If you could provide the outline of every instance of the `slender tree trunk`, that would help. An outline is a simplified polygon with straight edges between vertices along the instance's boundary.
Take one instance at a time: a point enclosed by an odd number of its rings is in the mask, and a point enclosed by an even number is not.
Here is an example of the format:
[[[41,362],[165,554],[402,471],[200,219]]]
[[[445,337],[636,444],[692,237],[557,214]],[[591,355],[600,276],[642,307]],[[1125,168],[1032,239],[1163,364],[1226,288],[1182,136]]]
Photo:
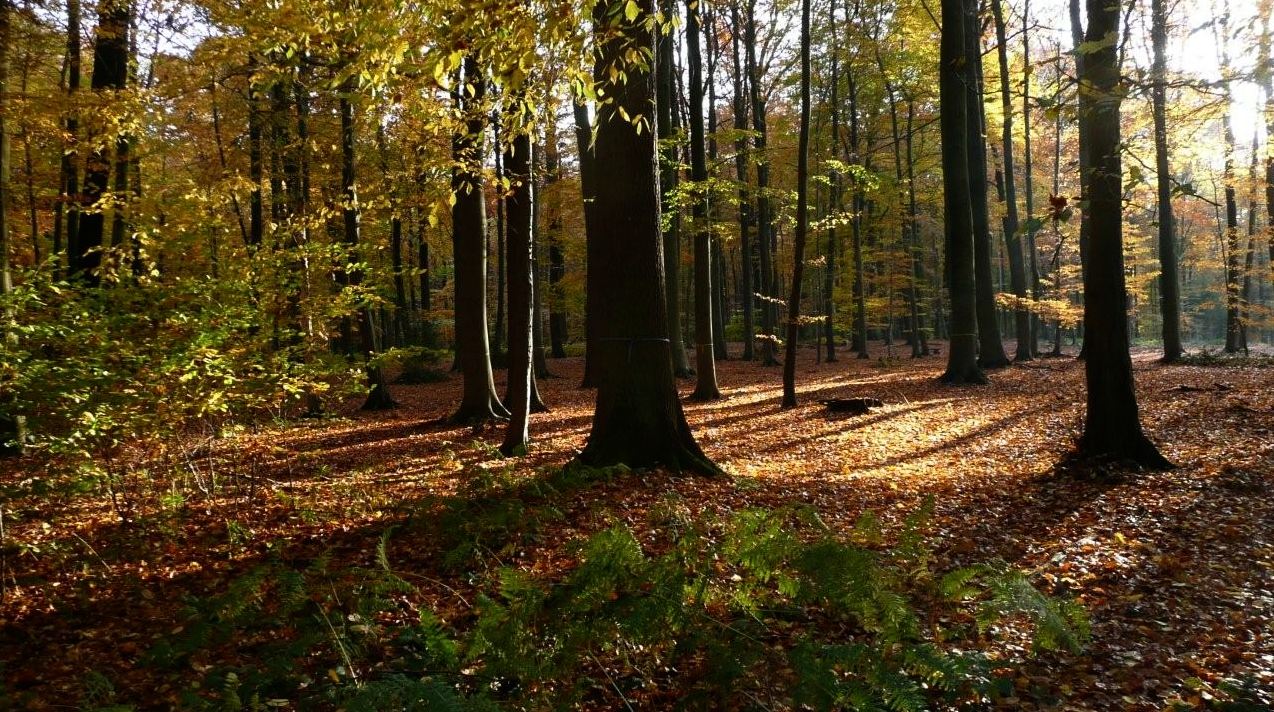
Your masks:
[[[507,364],[505,351],[506,323],[506,284],[507,280],[506,221],[506,210],[507,200],[502,190],[497,190],[495,199],[496,203],[496,304],[493,330],[492,357],[493,365]],[[503,148],[504,141],[500,134],[500,122],[498,114],[492,122],[493,128],[494,159],[496,175],[504,176],[506,172],[503,162],[506,154]]]
[[[859,181],[855,180],[852,201],[851,229],[854,269],[853,299],[854,303],[854,326],[851,342],[851,348],[856,351],[858,359],[869,359],[866,308],[865,302],[866,292],[865,281],[866,277],[863,250],[863,219],[866,208],[863,192]],[[850,133],[848,162],[858,164],[862,160],[860,142],[861,136],[858,106],[858,86],[853,73],[847,67],[849,96],[849,124]]]
[[[1083,456],[1127,458],[1148,467],[1165,467],[1169,464],[1141,431],[1129,351],[1122,227],[1122,175],[1120,109],[1122,98],[1116,43],[1109,40],[1120,37],[1120,5],[1103,0],[1087,0],[1088,26],[1085,39],[1094,50],[1086,54],[1083,62],[1080,122],[1087,127],[1089,164],[1082,167],[1089,176],[1089,210],[1092,230],[1088,268],[1085,273],[1085,304],[1084,311],[1086,348],[1087,414],[1078,452]]]
[[[540,245],[543,240],[543,232],[541,228],[541,201],[532,200],[532,279],[533,283],[532,298],[533,317],[532,324],[533,366],[534,372],[532,381],[531,412],[535,413],[548,411],[547,406],[543,403],[538,391],[538,379],[555,377],[548,368],[544,329],[544,312],[541,293],[544,282],[544,276],[540,254]],[[533,179],[538,181],[538,176],[544,175],[544,148],[533,137],[531,148],[531,160]],[[534,189],[537,194],[543,194],[543,182],[538,182]]]
[[[979,347],[978,362],[982,368],[1001,368],[1009,364],[1000,335],[992,263],[993,243],[990,230],[987,191],[987,161],[981,31],[981,25],[976,6],[965,19],[968,25],[965,32],[967,60],[972,81],[968,86],[969,123],[967,124],[970,180],[974,234],[977,328]]]
[[[796,395],[795,378],[798,342],[800,333],[800,307],[802,296],[806,241],[808,230],[808,165],[810,109],[811,40],[810,31],[811,0],[803,0],[801,5],[800,80],[801,114],[798,141],[797,164],[797,203],[795,233],[793,242],[794,262],[788,310],[787,338],[784,371],[782,406],[786,408],[794,407],[798,404]]]
[[[1262,20],[1262,29],[1259,42],[1258,59],[1258,76],[1265,90],[1265,103],[1264,108],[1266,144],[1265,171],[1265,198],[1267,214],[1266,229],[1271,285],[1274,286],[1274,148],[1274,108],[1274,66],[1271,54],[1271,17],[1274,13],[1274,3],[1269,0],[1261,0],[1259,7]]]
[[[1076,75],[1084,76],[1088,53],[1081,51],[1085,41],[1085,32],[1081,17],[1081,0],[1069,0],[1068,4]],[[1080,120],[1078,127],[1078,149],[1080,169],[1080,195],[1086,198],[1089,194],[1089,182],[1092,176],[1081,167],[1092,165],[1092,159],[1088,156],[1090,139],[1087,135],[1088,124]],[[1079,236],[1079,245],[1081,269],[1081,280],[1086,286],[1092,228],[1089,209],[1082,209]],[[1087,336],[1085,332],[1080,336],[1084,338],[1078,358],[1082,360],[1087,356]],[[1077,112],[1081,113],[1085,110],[1083,92],[1077,92]]]
[[[464,64],[464,80],[468,86],[460,108],[465,121],[453,140],[458,166],[453,176],[454,205],[452,211],[455,264],[456,330],[459,363],[463,377],[462,403],[450,419],[454,422],[474,422],[507,417],[508,413],[495,392],[488,341],[487,312],[485,217],[481,171],[485,124],[485,78],[473,57],[466,57]]]
[[[1158,200],[1158,243],[1160,274],[1158,283],[1162,318],[1163,361],[1170,363],[1179,360],[1184,351],[1180,333],[1180,303],[1178,270],[1174,238],[1175,230],[1166,117],[1166,65],[1167,17],[1166,0],[1152,0],[1152,37],[1153,53],[1152,78],[1152,97]]]
[[[925,280],[919,229],[915,173],[915,158],[913,145],[915,106],[914,100],[909,97],[907,104],[906,135],[905,143],[906,151],[908,206],[908,219],[912,274],[912,313],[914,336],[913,357],[929,355],[930,351],[925,331],[921,325],[921,316],[919,312],[919,292]]]
[[[547,234],[548,263],[548,278],[549,336],[552,358],[566,358],[565,346],[568,326],[563,287],[566,272],[565,257],[562,236],[563,227],[560,205],[555,186],[560,178],[560,163],[556,126],[553,116],[556,112],[550,107],[550,120],[546,122],[544,192],[540,197],[541,208],[549,210]]]
[[[674,371],[678,378],[688,378],[693,374],[682,336],[680,267],[681,259],[680,223],[672,202],[678,181],[679,150],[672,142],[679,135],[680,115],[676,105],[676,82],[674,58],[675,32],[661,32],[657,36],[658,74],[657,128],[661,151],[660,169],[661,211],[669,216],[664,229],[664,267],[668,297],[666,301],[671,342],[671,355]],[[661,14],[670,18],[674,16],[674,0],[659,0]]]
[[[1025,308],[1026,292],[1026,279],[1020,232],[1016,188],[1016,178],[1014,162],[1013,119],[1014,106],[1009,75],[1007,35],[1001,0],[990,0],[996,30],[1003,116],[1002,133],[1004,172],[1004,198],[1006,209],[1003,225],[1005,244],[1009,263],[1011,288],[1019,303],[1014,312],[1014,331],[1017,342],[1015,360],[1025,361],[1033,359],[1033,341],[1030,312]]]
[[[66,249],[63,236],[68,244],[76,240],[79,231],[80,213],[78,161],[79,114],[75,107],[81,86],[81,70],[82,64],[80,4],[79,0],[67,0],[67,37],[66,44],[67,66],[66,93],[69,107],[62,123],[66,137],[60,163],[60,189],[62,195],[58,203],[54,226],[52,246],[56,266],[55,277],[61,276]],[[66,212],[65,233],[61,213]]]
[[[826,352],[826,362],[837,362],[835,328],[835,292],[837,241],[836,221],[830,221],[826,232],[827,248],[824,256],[825,266],[823,283],[824,319],[823,328]],[[829,85],[830,93],[829,102],[831,139],[830,154],[835,157],[841,142],[840,134],[841,122],[839,99],[839,47],[829,45],[830,65]],[[842,209],[842,186],[840,173],[833,168],[830,173],[828,211],[836,216]],[[828,28],[837,27],[836,0],[830,0],[828,7]]]
[[[777,365],[776,351],[775,314],[773,283],[772,244],[774,227],[770,199],[768,195],[770,166],[767,150],[767,128],[766,107],[760,86],[762,70],[757,63],[756,0],[747,0],[746,37],[746,57],[752,113],[752,124],[756,154],[757,192],[757,249],[759,260],[760,279],[757,286],[761,302],[761,343],[762,364],[766,366]]]
[[[739,294],[741,303],[743,327],[743,344],[742,359],[749,362],[755,359],[754,289],[752,278],[754,264],[751,233],[751,201],[748,188],[749,180],[747,142],[744,132],[748,129],[748,102],[745,96],[747,75],[740,60],[739,33],[742,26],[739,11],[739,0],[731,0],[731,35],[733,66],[733,126],[736,132],[735,146],[735,166],[738,185],[738,213],[740,244]]]
[[[713,333],[712,308],[713,298],[710,225],[708,214],[708,177],[704,131],[703,104],[704,89],[700,37],[702,17],[700,0],[686,0],[686,26],[689,99],[688,115],[690,131],[691,179],[694,183],[695,196],[692,212],[693,221],[694,275],[694,321],[696,360],[696,387],[690,398],[699,401],[715,400],[721,397],[716,378]]]
[[[512,188],[507,201],[508,224],[509,338],[507,402],[511,416],[500,451],[507,456],[525,454],[529,441],[529,420],[533,374],[532,354],[533,284],[532,273],[532,209],[531,140],[527,128],[517,132],[512,138],[504,156],[505,176]]]
[[[573,105],[573,113],[579,162],[580,180],[585,228],[586,259],[585,340],[585,353],[584,372],[581,387],[590,388],[596,386],[595,360],[597,327],[595,317],[596,306],[591,300],[600,291],[594,283],[596,274],[594,267],[596,258],[594,248],[597,242],[598,228],[595,215],[596,162],[593,147],[592,127],[588,115],[588,109],[582,98],[578,98]]]
[[[663,466],[673,470],[717,474],[721,470],[704,455],[689,429],[678,396],[671,358],[661,246],[657,149],[648,125],[640,133],[618,113],[622,108],[629,117],[648,116],[655,99],[655,76],[659,55],[651,52],[656,68],[625,63],[624,57],[632,48],[653,50],[655,39],[645,23],[654,12],[652,0],[635,0],[639,11],[632,20],[626,19],[622,0],[608,0],[597,4],[593,14],[599,37],[594,76],[612,99],[598,118],[596,157],[614,179],[597,182],[594,202],[599,223],[604,220],[609,229],[596,240],[596,261],[589,266],[597,271],[595,305],[598,329],[597,356],[598,393],[592,428],[580,461],[591,466],[625,465],[635,468]],[[626,82],[610,83],[610,67],[626,66]]]
[[[1032,147],[1033,140],[1031,82],[1034,72],[1034,65],[1031,59],[1030,38],[1031,19],[1030,0],[1023,0],[1023,26],[1022,35],[1024,64],[1023,87],[1024,182],[1026,230],[1026,242],[1025,247],[1029,261],[1031,295],[1034,302],[1038,303],[1042,297],[1042,291],[1036,237],[1038,232],[1034,207],[1034,157]],[[1040,323],[1039,316],[1032,312],[1030,316],[1030,355],[1039,356],[1038,344]]]
[[[712,333],[715,359],[719,361],[729,360],[728,349],[725,337],[727,306],[729,302],[727,298],[723,249],[715,228],[720,221],[720,201],[710,201],[708,209],[709,224],[714,228],[710,232],[712,271]],[[716,166],[719,158],[719,149],[717,140],[718,124],[715,76],[721,49],[717,37],[717,15],[709,5],[702,24],[702,35],[706,48],[708,77],[706,83],[708,90],[707,160],[709,166]]]
[[[8,296],[13,290],[10,257],[10,236],[7,207],[10,200],[10,154],[8,77],[9,73],[9,49],[12,45],[12,25],[15,9],[11,0],[0,0],[0,296]],[[10,456],[22,454],[22,420],[12,409],[9,395],[0,393],[0,456]],[[4,312],[0,312],[0,336],[8,346],[16,345],[15,314],[7,305]]]
[[[950,294],[950,341],[947,369],[940,380],[947,383],[982,383],[986,380],[977,360],[977,322],[974,265],[974,228],[970,181],[969,124],[976,123],[975,108],[968,106],[973,93],[968,89],[975,85],[973,67],[969,62],[965,35],[969,26],[967,16],[976,11],[974,0],[942,0],[942,29],[940,53],[940,87],[942,148],[947,278]]]

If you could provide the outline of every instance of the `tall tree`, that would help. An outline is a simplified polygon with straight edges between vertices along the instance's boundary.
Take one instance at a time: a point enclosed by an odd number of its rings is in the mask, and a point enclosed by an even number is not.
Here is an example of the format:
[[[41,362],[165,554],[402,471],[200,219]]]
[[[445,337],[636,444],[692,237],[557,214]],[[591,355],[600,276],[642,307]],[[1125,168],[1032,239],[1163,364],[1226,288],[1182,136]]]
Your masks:
[[[680,269],[681,259],[680,220],[673,206],[679,175],[680,112],[676,109],[677,81],[674,62],[676,34],[669,30],[659,32],[657,39],[658,60],[657,65],[657,128],[661,152],[660,169],[661,211],[669,217],[665,222],[664,237],[664,267],[668,297],[666,301],[674,372],[678,378],[688,378],[693,374],[682,336]],[[675,0],[659,0],[661,13],[668,18],[674,17]]]
[[[481,169],[486,118],[484,106],[486,80],[473,56],[464,59],[464,89],[456,94],[463,97],[458,108],[458,126],[452,143],[457,166],[453,169],[452,188],[454,202],[452,210],[453,246],[455,257],[456,333],[457,356],[463,377],[462,401],[451,418],[453,422],[473,422],[509,416],[496,394],[489,350],[487,313],[485,213]]]
[[[56,269],[56,274],[60,275],[65,251],[64,238],[71,241],[78,234],[80,213],[77,196],[79,192],[79,166],[77,146],[79,131],[79,116],[75,106],[81,86],[82,62],[80,5],[79,0],[68,0],[66,4],[67,22],[66,57],[66,92],[68,107],[62,122],[65,138],[59,169],[59,190],[61,194],[56,205],[52,237],[52,248]]]
[[[531,141],[527,126],[514,132],[505,151],[503,164],[510,191],[507,201],[507,222],[509,301],[508,405],[511,415],[500,451],[507,456],[525,454],[529,439],[529,422],[533,373],[532,354],[533,283],[531,250],[533,185],[531,171]]]
[[[577,97],[573,105],[573,115],[579,164],[579,175],[584,218],[586,255],[585,352],[584,372],[581,387],[590,388],[596,386],[595,371],[596,333],[595,306],[590,299],[598,292],[594,284],[596,272],[592,267],[595,262],[594,250],[598,232],[595,203],[596,165],[591,124],[588,113],[588,108],[582,97]]]
[[[548,106],[549,119],[545,122],[544,191],[541,202],[542,208],[549,212],[546,239],[548,251],[548,281],[549,339],[552,358],[566,358],[565,346],[568,325],[563,288],[563,281],[566,275],[562,215],[555,187],[561,176],[556,119],[556,104]]]
[[[1148,467],[1165,467],[1170,465],[1142,431],[1134,385],[1129,343],[1123,244],[1123,202],[1120,111],[1122,102],[1118,56],[1121,5],[1102,0],[1087,0],[1087,24],[1080,81],[1080,121],[1088,141],[1085,164],[1080,169],[1088,175],[1088,196],[1091,237],[1089,261],[1084,277],[1084,315],[1086,350],[1087,415],[1077,450],[1083,456],[1124,458]]]
[[[739,293],[742,311],[743,341],[742,360],[750,361],[755,359],[754,288],[752,280],[754,259],[753,255],[751,203],[748,189],[749,181],[748,158],[746,131],[748,127],[748,100],[745,94],[748,78],[740,58],[740,31],[743,26],[740,18],[739,3],[743,0],[731,0],[731,38],[733,65],[733,127],[736,133],[735,147],[735,166],[738,185],[738,212],[741,264],[739,279]]]
[[[795,232],[793,245],[794,261],[791,290],[788,306],[787,337],[784,370],[782,406],[786,408],[794,407],[798,404],[795,385],[795,373],[797,357],[797,348],[800,332],[800,309],[805,259],[804,255],[808,230],[808,168],[810,108],[810,76],[811,72],[810,49],[810,28],[811,0],[802,0],[801,11],[800,66],[800,98],[801,102],[797,160],[797,203]]]
[[[83,204],[85,208],[75,235],[69,236],[68,253],[69,275],[89,285],[97,285],[101,281],[99,272],[103,260],[105,213],[109,200],[108,192],[111,167],[111,156],[102,142],[95,142],[96,148],[90,153],[83,183]],[[102,0],[98,6],[98,23],[95,32],[94,61],[90,84],[92,90],[103,102],[104,110],[119,110],[119,102],[109,101],[112,96],[125,88],[128,75],[129,37],[131,0]]]
[[[1166,0],[1152,0],[1152,39],[1153,53],[1152,76],[1152,110],[1153,114],[1158,204],[1158,246],[1160,269],[1159,290],[1162,321],[1163,361],[1170,363],[1179,360],[1183,353],[1180,329],[1180,302],[1173,205],[1166,116],[1167,77],[1166,72],[1167,18]]]
[[[1235,167],[1236,141],[1234,126],[1233,94],[1228,77],[1223,83],[1222,94],[1226,111],[1224,122],[1225,157],[1224,162],[1225,250],[1225,279],[1226,313],[1225,353],[1236,353],[1243,349],[1245,340],[1245,326],[1241,317],[1241,278],[1240,255],[1241,251],[1238,224],[1238,212]],[[1231,72],[1229,6],[1227,0],[1214,27],[1221,56],[1221,68],[1224,73]]]
[[[1001,0],[990,0],[996,32],[1003,117],[1002,124],[1002,135],[1004,174],[1004,195],[1006,214],[1003,220],[1003,229],[1009,264],[1011,288],[1019,303],[1014,311],[1016,346],[1015,360],[1020,361],[1032,360],[1033,356],[1030,312],[1025,308],[1026,292],[1025,266],[1020,236],[1014,158],[1014,105],[1010,83],[1006,25]]]
[[[823,327],[827,362],[837,362],[835,330],[835,303],[834,294],[836,271],[837,238],[836,220],[831,220],[827,226],[824,277],[823,283],[824,319]],[[831,141],[830,146],[833,156],[839,148],[841,140],[840,134],[841,122],[839,100],[839,53],[837,47],[833,46],[829,48],[830,69],[828,82]],[[833,167],[830,176],[828,211],[835,215],[841,211],[842,192],[840,172]],[[828,30],[837,27],[836,0],[831,0],[828,5]]]
[[[976,4],[965,16],[966,60],[970,82],[966,85],[969,95],[967,99],[968,115],[967,132],[968,168],[970,172],[969,185],[974,233],[975,280],[978,350],[978,364],[984,368],[998,368],[1006,366],[1009,362],[1001,341],[992,267],[992,242],[989,219],[984,92],[982,53],[982,26]]]
[[[1263,86],[1265,94],[1265,102],[1264,106],[1266,147],[1265,168],[1265,196],[1267,215],[1266,231],[1271,281],[1274,285],[1274,58],[1271,51],[1271,17],[1274,13],[1274,3],[1269,0],[1261,0],[1259,6],[1262,19],[1262,29],[1259,42],[1258,59],[1258,76]]]
[[[719,399],[721,395],[717,382],[715,364],[712,311],[713,301],[711,238],[708,211],[708,180],[703,111],[704,88],[700,42],[702,16],[699,10],[703,0],[686,0],[686,41],[689,90],[689,112],[691,167],[694,196],[692,215],[694,234],[694,323],[696,358],[696,386],[691,398],[702,401]]]
[[[762,364],[768,366],[777,365],[775,335],[775,310],[772,287],[772,245],[774,224],[769,193],[770,179],[770,161],[767,151],[767,122],[766,103],[761,87],[761,67],[758,62],[756,0],[746,0],[745,53],[748,75],[757,180],[756,242],[760,276],[757,286],[760,298]]]
[[[1030,0],[1023,0],[1022,14],[1023,18],[1022,38],[1023,54],[1022,118],[1024,143],[1024,192],[1026,252],[1030,270],[1031,298],[1037,303],[1042,297],[1042,293],[1036,236],[1041,224],[1035,217],[1034,202],[1035,198],[1034,177],[1034,168],[1031,83],[1034,72],[1030,41],[1031,19]],[[1030,317],[1030,353],[1034,356],[1039,355],[1038,339],[1040,319],[1033,311]]]
[[[974,227],[970,188],[969,124],[977,122],[969,103],[975,81],[973,66],[969,61],[965,35],[969,25],[968,16],[976,12],[976,0],[941,0],[942,26],[940,48],[940,116],[944,194],[947,285],[950,292],[950,342],[947,368],[941,379],[948,383],[985,383],[985,377],[978,363],[977,319],[974,268]]]
[[[599,32],[594,77],[610,99],[599,107],[595,144],[596,160],[606,166],[612,179],[597,182],[594,205],[599,223],[604,221],[610,229],[598,235],[594,263],[596,293],[590,301],[597,313],[597,398],[591,433],[578,459],[593,466],[624,464],[630,467],[664,466],[676,470],[715,474],[721,470],[702,453],[684,417],[672,369],[661,246],[657,149],[653,131],[657,58],[651,20],[654,13],[653,0],[606,0],[595,5],[594,20]],[[612,76],[626,76],[626,81],[611,81]]]
[[[12,0],[0,0],[0,298],[9,295],[13,290],[10,260],[10,237],[7,213],[10,196],[10,139],[8,121],[8,101],[9,49],[11,45],[14,8]],[[0,456],[18,454],[21,449],[20,419],[13,411],[7,397],[0,396]],[[0,312],[0,337],[10,344],[17,340],[16,334],[13,330],[15,315],[6,305],[5,311]]]

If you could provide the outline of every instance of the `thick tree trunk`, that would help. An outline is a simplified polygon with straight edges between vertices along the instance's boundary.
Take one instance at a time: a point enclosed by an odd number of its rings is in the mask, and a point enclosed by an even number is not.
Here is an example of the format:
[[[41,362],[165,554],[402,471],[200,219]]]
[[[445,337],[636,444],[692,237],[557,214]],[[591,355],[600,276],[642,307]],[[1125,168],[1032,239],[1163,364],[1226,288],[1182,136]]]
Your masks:
[[[531,140],[526,130],[520,130],[512,139],[504,157],[505,176],[512,188],[507,200],[507,224],[509,300],[509,337],[507,402],[511,416],[500,451],[507,456],[525,454],[529,441],[529,420],[533,374],[532,353],[533,284],[532,273],[532,209]]]
[[[458,164],[453,177],[454,204],[452,209],[455,280],[457,356],[463,377],[462,402],[450,419],[454,422],[477,422],[509,416],[495,392],[488,340],[487,313],[485,215],[481,169],[483,150],[485,78],[472,57],[466,57],[464,71],[468,99],[460,107],[465,115],[465,123],[452,141]]]
[[[738,199],[738,214],[740,245],[740,264],[738,292],[741,304],[743,327],[742,359],[748,361],[755,360],[754,288],[752,280],[754,259],[751,231],[751,202],[748,189],[749,181],[747,142],[743,132],[748,128],[748,103],[745,93],[748,81],[745,69],[740,60],[739,33],[742,26],[739,11],[739,0],[732,0],[731,5],[731,35],[733,66],[733,126],[737,135],[735,142],[735,160],[736,178],[739,184]]]
[[[1166,65],[1167,17],[1166,0],[1152,0],[1152,37],[1153,53],[1152,78],[1152,96],[1158,200],[1158,243],[1160,274],[1158,283],[1162,318],[1163,361],[1170,363],[1179,360],[1183,353],[1180,330],[1180,303],[1178,269],[1175,245],[1175,230],[1166,118]]]
[[[975,81],[973,67],[969,64],[965,34],[969,25],[966,17],[976,11],[975,0],[942,0],[942,29],[940,55],[940,94],[947,278],[950,294],[950,341],[947,369],[940,380],[947,383],[982,383],[986,380],[977,360],[977,323],[974,266],[974,228],[970,182],[969,124],[976,124],[976,108],[968,106]]]
[[[704,87],[700,47],[701,15],[698,8],[702,7],[700,0],[686,0],[686,27],[689,92],[689,112],[691,167],[691,179],[695,184],[695,198],[692,211],[694,232],[693,238],[694,258],[694,322],[696,361],[696,386],[691,398],[698,401],[716,400],[721,397],[716,378],[712,314],[713,298],[710,226],[708,217],[707,170],[703,112]]]
[[[672,368],[661,246],[657,153],[654,134],[648,129],[656,92],[653,68],[625,62],[632,50],[651,52],[655,42],[646,22],[654,12],[652,0],[635,0],[640,11],[632,21],[626,20],[622,0],[600,2],[593,13],[599,38],[594,77],[612,99],[598,118],[596,157],[614,179],[597,182],[595,206],[599,223],[604,220],[609,229],[596,240],[596,261],[589,266],[597,272],[594,304],[599,331],[596,352],[598,389],[594,419],[588,442],[578,459],[591,466],[667,467],[673,470],[717,474],[721,471],[701,452],[684,417]],[[640,133],[618,113],[620,109],[646,123]],[[624,68],[627,82],[610,83],[611,68]]]
[[[801,14],[800,65],[800,90],[801,112],[798,141],[797,164],[797,202],[795,231],[793,243],[794,262],[791,289],[788,306],[787,338],[784,369],[782,406],[786,408],[794,407],[798,404],[795,383],[795,374],[800,327],[800,308],[802,293],[806,242],[808,231],[808,170],[810,103],[810,76],[811,72],[810,47],[811,42],[810,31],[811,0],[803,0]]]
[[[996,30],[1003,116],[1002,130],[1003,138],[1004,186],[1004,198],[1006,209],[1003,225],[1006,250],[1008,254],[1011,290],[1020,303],[1014,311],[1014,330],[1017,341],[1015,360],[1024,362],[1033,358],[1033,346],[1030,312],[1025,308],[1026,292],[1026,275],[1020,236],[1014,160],[1013,121],[1014,104],[1010,85],[1006,25],[1000,0],[990,0]]]
[[[1120,36],[1120,6],[1104,0],[1087,0],[1088,25],[1085,40],[1096,49],[1086,54],[1083,63],[1080,121],[1089,140],[1087,156],[1090,162],[1081,168],[1089,175],[1089,212],[1092,230],[1088,268],[1085,273],[1085,298],[1084,315],[1086,348],[1087,414],[1078,452],[1084,456],[1128,459],[1149,467],[1165,467],[1169,464],[1141,431],[1129,349],[1122,227],[1121,94],[1116,42],[1109,41]]]

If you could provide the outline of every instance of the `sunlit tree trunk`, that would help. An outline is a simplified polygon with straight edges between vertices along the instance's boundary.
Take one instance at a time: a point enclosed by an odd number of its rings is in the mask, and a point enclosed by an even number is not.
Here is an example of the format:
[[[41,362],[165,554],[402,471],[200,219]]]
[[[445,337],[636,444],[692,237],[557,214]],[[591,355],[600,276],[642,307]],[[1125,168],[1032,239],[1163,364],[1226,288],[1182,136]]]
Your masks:
[[[703,112],[703,96],[704,92],[700,38],[702,16],[699,11],[701,0],[686,0],[686,44],[689,88],[689,113],[691,168],[691,179],[695,185],[695,197],[692,211],[694,230],[693,240],[694,256],[694,317],[696,386],[691,398],[698,401],[714,400],[721,397],[716,378],[712,317],[713,295],[710,229],[708,211],[708,179]]]
[[[657,128],[661,152],[660,170],[661,209],[670,219],[666,221],[664,232],[664,268],[666,279],[668,320],[671,340],[671,356],[675,373],[678,378],[687,378],[693,374],[682,336],[680,267],[681,260],[680,222],[672,204],[672,198],[677,188],[679,152],[673,142],[679,134],[680,117],[675,100],[677,96],[674,57],[675,32],[670,31],[657,34],[657,91],[658,95]],[[674,16],[674,0],[658,0],[662,14],[669,18]]]
[[[1014,105],[1010,83],[1006,25],[1000,0],[990,0],[996,31],[1003,116],[1002,133],[1004,172],[1004,196],[1006,212],[1003,222],[1003,229],[1010,270],[1010,283],[1014,296],[1022,303],[1026,298],[1026,279],[1018,212],[1014,158],[1013,121]],[[1014,311],[1015,336],[1017,341],[1015,359],[1019,361],[1031,360],[1033,356],[1030,312],[1020,303]]]
[[[1037,304],[1042,297],[1041,278],[1037,242],[1038,224],[1035,219],[1034,157],[1032,147],[1033,140],[1031,83],[1034,72],[1034,64],[1031,58],[1030,39],[1031,17],[1029,0],[1023,0],[1023,23],[1022,36],[1024,64],[1022,113],[1024,142],[1024,195],[1026,226],[1026,239],[1025,248],[1029,266],[1031,297]],[[1032,356],[1039,356],[1039,345],[1040,319],[1033,311],[1030,316],[1030,352]]]
[[[592,429],[579,460],[592,466],[667,467],[672,470],[715,474],[721,471],[703,454],[685,421],[672,368],[661,246],[657,150],[650,111],[655,104],[655,67],[627,62],[637,49],[657,63],[658,55],[652,52],[655,40],[646,22],[654,11],[652,0],[635,0],[639,11],[630,22],[623,10],[626,0],[607,0],[598,4],[593,15],[599,30],[594,77],[611,98],[597,119],[596,156],[599,165],[606,165],[610,179],[596,183],[595,206],[599,223],[604,221],[609,229],[597,235],[594,268],[598,278],[589,285],[598,289],[590,303],[597,309],[597,397]],[[644,122],[640,133],[618,113],[621,108],[635,120]],[[611,70],[622,68],[628,81],[611,83]]]
[[[1084,276],[1085,294],[1084,312],[1086,353],[1087,412],[1083,434],[1078,444],[1079,454],[1089,457],[1112,457],[1131,460],[1148,467],[1166,467],[1168,463],[1142,431],[1134,386],[1129,341],[1123,246],[1121,129],[1120,114],[1122,99],[1116,43],[1109,40],[1120,37],[1120,6],[1104,0],[1087,0],[1087,47],[1095,47],[1082,61],[1080,119],[1089,140],[1086,164],[1080,167],[1088,176],[1088,196],[1091,233],[1089,264]]]
[[[967,86],[970,94],[967,100],[968,111],[967,140],[970,177],[969,186],[973,219],[977,329],[979,347],[978,362],[982,368],[1000,368],[1010,364],[1001,341],[995,293],[992,261],[993,245],[990,228],[987,189],[987,161],[981,31],[980,19],[976,7],[966,16],[965,42],[971,82]]]
[[[1081,17],[1081,0],[1069,0],[1068,5],[1076,74],[1083,77],[1088,54],[1080,50],[1085,40],[1085,33]],[[1079,235],[1079,246],[1082,283],[1086,285],[1092,227],[1089,209],[1081,209],[1081,217]],[[1087,135],[1087,123],[1080,121],[1078,128],[1078,156],[1080,167],[1090,165],[1091,160],[1088,156],[1090,139]],[[1080,196],[1088,196],[1090,176],[1088,172],[1080,168]],[[1086,358],[1087,348],[1086,333],[1081,333],[1083,340],[1078,358],[1082,359]],[[1077,112],[1082,113],[1084,109],[1084,96],[1082,92],[1077,92]]]
[[[507,200],[507,223],[509,302],[509,337],[507,402],[511,415],[500,451],[507,456],[524,454],[529,442],[529,420],[533,374],[532,349],[533,290],[531,245],[532,241],[532,209],[531,140],[526,130],[518,130],[506,148],[503,163],[510,190]]]

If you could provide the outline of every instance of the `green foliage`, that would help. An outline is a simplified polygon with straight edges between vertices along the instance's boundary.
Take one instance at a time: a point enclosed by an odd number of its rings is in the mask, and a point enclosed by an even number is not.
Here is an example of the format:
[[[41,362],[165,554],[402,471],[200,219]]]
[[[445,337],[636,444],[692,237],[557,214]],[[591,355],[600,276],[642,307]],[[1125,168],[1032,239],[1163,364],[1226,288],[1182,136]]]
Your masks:
[[[882,547],[879,521],[865,515],[848,539],[835,535],[809,509],[749,510],[721,519],[687,518],[674,497],[665,499],[653,516],[672,525],[641,539],[629,525],[613,524],[577,543],[577,566],[552,578],[501,565],[479,580],[470,626],[451,629],[424,605],[404,618],[403,600],[414,600],[415,590],[391,568],[388,530],[375,548],[376,568],[332,572],[322,558],[300,571],[278,563],[261,567],[236,580],[222,595],[194,603],[183,635],[151,656],[177,668],[204,649],[240,640],[242,665],[209,669],[197,692],[191,689],[191,708],[249,709],[276,699],[352,710],[427,709],[565,708],[609,698],[611,704],[673,688],[690,704],[697,700],[736,707],[763,700],[768,707],[913,711],[984,700],[997,692],[986,652],[992,634],[1030,634],[1037,650],[1077,650],[1087,636],[1087,622],[1078,606],[1041,595],[1024,576],[999,563],[934,573],[922,532],[928,515],[925,508],[908,520],[895,545]],[[494,473],[481,485],[485,504],[443,516],[474,515],[459,539],[478,538],[487,548],[510,536],[506,505],[492,506],[514,493],[530,498],[522,517],[545,505],[536,495],[570,492],[599,477],[594,470],[565,470],[535,480],[513,481],[507,473]]]

